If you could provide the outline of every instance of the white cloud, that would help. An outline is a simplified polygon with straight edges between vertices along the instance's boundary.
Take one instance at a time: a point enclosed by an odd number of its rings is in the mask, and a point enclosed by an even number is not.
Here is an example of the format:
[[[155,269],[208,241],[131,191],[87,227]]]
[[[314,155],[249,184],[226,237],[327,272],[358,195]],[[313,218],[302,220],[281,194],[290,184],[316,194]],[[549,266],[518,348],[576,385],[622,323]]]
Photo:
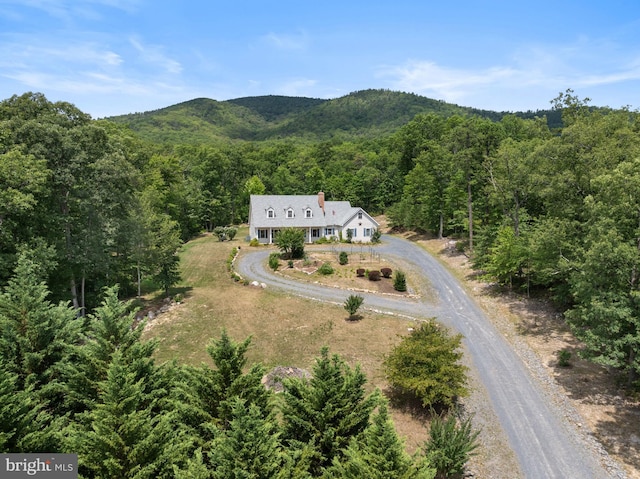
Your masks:
[[[594,41],[581,37],[573,44],[562,46],[534,46],[520,49],[513,54],[510,61],[478,68],[467,68],[440,64],[427,60],[409,60],[401,64],[383,67],[378,70],[378,76],[389,80],[392,89],[413,92],[455,103],[463,102],[476,106],[484,101],[484,108],[508,108],[507,101],[514,105],[514,97],[522,104],[527,100],[549,98],[566,88],[583,89],[599,86],[608,86],[640,80],[640,57],[629,58],[628,53],[620,51],[614,44],[606,41]]]
[[[139,53],[142,59],[146,62],[157,66],[169,73],[174,74],[178,74],[182,72],[182,66],[180,62],[169,57],[163,53],[163,49],[161,46],[153,45],[143,45],[142,42],[135,37],[131,37],[129,40],[131,44]]]
[[[276,94],[287,96],[303,96],[308,95],[310,90],[317,84],[317,80],[300,78],[298,79],[293,79],[286,82],[277,88],[276,89]]]
[[[285,50],[289,51],[300,50],[305,50],[308,46],[309,41],[307,36],[305,33],[289,34],[278,34],[271,32],[261,38],[268,45],[278,50]]]

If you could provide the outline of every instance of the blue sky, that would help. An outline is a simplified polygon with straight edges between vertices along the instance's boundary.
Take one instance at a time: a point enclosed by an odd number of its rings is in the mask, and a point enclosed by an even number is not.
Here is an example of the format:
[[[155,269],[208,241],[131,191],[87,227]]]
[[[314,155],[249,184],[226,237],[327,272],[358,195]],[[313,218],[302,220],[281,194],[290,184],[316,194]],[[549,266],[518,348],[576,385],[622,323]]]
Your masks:
[[[379,88],[410,92],[471,107],[508,111],[545,109],[557,94],[571,87],[580,98],[589,97],[593,105],[640,109],[640,1],[577,1],[459,0],[455,2],[420,0],[370,1],[208,0],[0,0],[0,99],[30,91],[44,93],[51,101],[69,101],[95,118],[156,109],[202,96],[218,100],[270,94],[334,99],[360,89]]]

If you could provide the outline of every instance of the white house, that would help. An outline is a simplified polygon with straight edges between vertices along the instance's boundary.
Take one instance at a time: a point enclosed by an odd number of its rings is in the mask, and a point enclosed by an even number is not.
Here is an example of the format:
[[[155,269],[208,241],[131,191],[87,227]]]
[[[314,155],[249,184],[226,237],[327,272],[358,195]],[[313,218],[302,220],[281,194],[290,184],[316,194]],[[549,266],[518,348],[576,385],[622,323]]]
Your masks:
[[[316,195],[250,195],[249,227],[251,239],[257,238],[260,243],[267,244],[273,243],[277,232],[284,228],[291,227],[303,229],[305,233],[305,242],[312,243],[322,238],[341,238],[346,239],[350,233],[353,242],[370,242],[374,230],[380,226],[363,208],[352,207],[349,201],[325,201],[324,192],[320,192]]]

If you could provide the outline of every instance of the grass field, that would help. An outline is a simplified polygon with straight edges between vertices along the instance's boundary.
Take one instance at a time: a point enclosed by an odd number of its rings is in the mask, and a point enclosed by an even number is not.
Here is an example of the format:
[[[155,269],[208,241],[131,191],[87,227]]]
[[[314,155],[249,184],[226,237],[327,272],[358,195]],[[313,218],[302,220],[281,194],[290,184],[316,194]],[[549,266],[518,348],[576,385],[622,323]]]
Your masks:
[[[370,389],[387,387],[381,368],[383,358],[413,324],[406,320],[361,310],[359,321],[347,321],[348,314],[342,306],[318,302],[234,282],[227,271],[226,262],[233,247],[241,246],[240,255],[251,249],[243,241],[219,242],[215,236],[205,235],[186,244],[181,254],[182,281],[177,289],[184,292],[185,300],[147,325],[145,337],[159,340],[156,358],[159,362],[175,359],[182,363],[192,364],[211,363],[205,350],[211,339],[219,337],[223,327],[236,342],[252,336],[252,345],[248,354],[249,362],[260,362],[269,368],[279,365],[310,369],[322,346],[327,345],[332,353],[337,353],[352,366],[359,364],[368,377]],[[426,438],[424,419],[409,412],[394,410],[393,414],[397,429],[406,439],[408,447],[412,450]],[[241,230],[237,237],[244,237]]]

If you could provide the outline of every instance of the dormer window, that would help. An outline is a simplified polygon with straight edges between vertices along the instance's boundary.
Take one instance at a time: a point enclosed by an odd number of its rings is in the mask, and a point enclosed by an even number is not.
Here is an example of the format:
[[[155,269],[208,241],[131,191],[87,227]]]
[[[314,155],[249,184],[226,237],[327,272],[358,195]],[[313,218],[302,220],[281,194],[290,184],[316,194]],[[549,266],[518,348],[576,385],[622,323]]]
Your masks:
[[[286,218],[294,218],[294,210],[291,208],[290,208],[286,210]]]
[[[275,211],[271,208],[267,210],[267,218],[275,218]]]
[[[305,211],[305,218],[312,218],[312,210],[309,208],[308,207]]]

